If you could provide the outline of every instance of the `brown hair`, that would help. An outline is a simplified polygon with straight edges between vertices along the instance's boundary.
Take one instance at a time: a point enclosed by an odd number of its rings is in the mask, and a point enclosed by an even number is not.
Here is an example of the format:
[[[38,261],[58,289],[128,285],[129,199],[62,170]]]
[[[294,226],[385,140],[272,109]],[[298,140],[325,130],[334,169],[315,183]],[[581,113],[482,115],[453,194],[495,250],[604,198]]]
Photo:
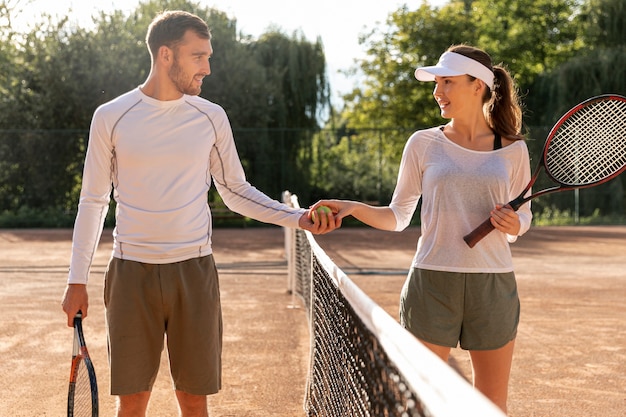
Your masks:
[[[514,140],[519,140],[524,139],[522,132],[522,110],[517,88],[514,81],[508,71],[501,65],[493,65],[491,57],[483,50],[467,45],[453,45],[448,50],[462,55],[477,61],[494,72],[494,87],[492,91],[487,85],[485,94],[483,98],[485,118],[491,129],[505,137]],[[474,79],[476,77],[468,76]]]
[[[194,31],[200,38],[207,39],[211,39],[211,35],[206,22],[196,15],[182,11],[165,11],[156,16],[150,24],[146,37],[146,42],[150,51],[151,56],[154,58],[161,46],[166,46],[174,50],[178,44],[183,38],[188,30]]]

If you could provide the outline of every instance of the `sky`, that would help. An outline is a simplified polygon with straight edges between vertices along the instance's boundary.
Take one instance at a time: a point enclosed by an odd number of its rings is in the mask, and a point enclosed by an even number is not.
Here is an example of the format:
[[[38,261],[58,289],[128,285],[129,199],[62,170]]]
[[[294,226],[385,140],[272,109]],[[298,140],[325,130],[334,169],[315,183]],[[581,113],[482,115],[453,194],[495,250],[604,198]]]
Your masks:
[[[446,4],[449,0],[196,0],[200,5],[221,10],[237,20],[238,32],[257,37],[272,25],[279,27],[287,34],[299,29],[309,41],[315,42],[318,36],[321,37],[326,57],[333,104],[338,104],[340,95],[350,91],[359,82],[358,77],[347,77],[339,72],[354,67],[354,60],[365,55],[362,47],[358,42],[359,35],[385,21],[388,15],[405,4],[411,9],[416,9],[425,1],[436,7]],[[29,22],[39,21],[38,17],[44,12],[54,16],[70,16],[72,22],[87,27],[91,21],[90,17],[100,11],[121,10],[128,13],[136,8],[141,0],[12,0],[25,8],[13,21],[14,27],[18,29],[28,28]]]

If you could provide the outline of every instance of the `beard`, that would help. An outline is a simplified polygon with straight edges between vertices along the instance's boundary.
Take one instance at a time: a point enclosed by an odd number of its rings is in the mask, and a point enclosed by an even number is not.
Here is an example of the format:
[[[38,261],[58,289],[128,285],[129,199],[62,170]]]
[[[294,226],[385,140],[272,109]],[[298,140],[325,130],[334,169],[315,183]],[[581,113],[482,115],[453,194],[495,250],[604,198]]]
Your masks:
[[[179,64],[177,57],[174,57],[174,62],[168,73],[170,79],[179,91],[184,94],[189,95],[199,95],[201,91],[201,85],[197,85],[193,76],[189,76]]]

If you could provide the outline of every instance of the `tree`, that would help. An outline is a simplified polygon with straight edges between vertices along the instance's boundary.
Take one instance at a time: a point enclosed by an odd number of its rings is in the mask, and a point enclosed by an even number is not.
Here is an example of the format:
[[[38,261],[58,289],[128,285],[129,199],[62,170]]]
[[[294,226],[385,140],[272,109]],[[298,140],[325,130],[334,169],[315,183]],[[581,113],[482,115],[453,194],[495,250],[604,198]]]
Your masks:
[[[362,85],[343,97],[346,104],[343,116],[351,127],[380,127],[387,128],[421,126],[427,125],[438,118],[431,99],[432,85],[418,84],[412,75],[417,66],[435,63],[442,52],[452,43],[458,43],[468,38],[472,31],[465,20],[451,18],[451,15],[464,15],[464,9],[460,3],[454,3],[442,9],[433,9],[425,3],[417,10],[411,11],[405,6],[389,16],[382,27],[375,28],[360,37],[360,43],[365,44],[367,57],[357,62],[364,79]]]
[[[578,102],[593,96],[606,93],[626,94],[626,3],[622,0],[589,0],[576,16],[574,20],[577,25],[584,48],[579,54],[541,74],[534,80],[533,93],[530,101],[535,109],[532,120],[534,124],[551,124],[562,114]]]
[[[584,5],[580,14],[577,18],[585,27],[583,34],[587,47],[591,49],[616,48],[622,48],[626,42],[626,25],[624,18],[626,15],[626,3],[621,0],[589,0]]]
[[[573,18],[582,0],[516,0],[512,1],[496,0],[477,0],[472,2],[471,18],[476,29],[475,44],[489,52],[497,63],[502,62],[509,68],[522,91],[526,91],[538,75],[573,57],[583,46],[580,36],[579,28]]]
[[[265,121],[263,125],[255,125],[264,128],[269,140],[251,140],[243,151],[244,156],[250,150],[260,157],[249,172],[256,176],[254,183],[278,198],[284,189],[299,190],[300,197],[304,200],[308,197],[307,193],[309,180],[308,171],[312,133],[319,128],[319,116],[329,102],[329,88],[326,76],[326,67],[322,43],[320,39],[313,43],[309,42],[297,31],[291,37],[276,29],[271,29],[255,42],[248,44],[247,50],[252,58],[262,69],[262,81],[270,89],[262,101],[256,103],[265,113]],[[280,166],[276,166],[276,160],[282,161]],[[256,130],[255,136],[264,132]]]
[[[435,64],[442,52],[453,44],[466,43],[482,48],[489,52],[495,63],[503,62],[515,77],[522,91],[526,92],[537,75],[571,58],[583,46],[572,18],[580,0],[455,0],[440,8],[432,8],[426,3],[414,11],[408,10],[406,6],[391,14],[383,27],[377,28],[362,36],[361,42],[367,46],[367,57],[357,63],[365,78],[363,85],[344,97],[347,104],[343,115],[351,127],[371,127],[375,126],[392,127],[426,126],[435,124],[441,121],[431,96],[432,85],[415,82],[413,70],[418,66]]]

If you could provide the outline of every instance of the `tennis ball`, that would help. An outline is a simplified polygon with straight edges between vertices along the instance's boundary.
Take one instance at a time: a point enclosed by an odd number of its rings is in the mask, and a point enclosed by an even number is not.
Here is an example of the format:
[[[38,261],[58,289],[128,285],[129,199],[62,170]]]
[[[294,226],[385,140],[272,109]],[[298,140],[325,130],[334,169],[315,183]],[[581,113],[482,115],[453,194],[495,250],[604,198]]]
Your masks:
[[[330,213],[332,212],[330,208],[325,206],[321,206],[314,210],[312,211],[311,216],[313,222],[316,222],[316,216],[317,214]]]

